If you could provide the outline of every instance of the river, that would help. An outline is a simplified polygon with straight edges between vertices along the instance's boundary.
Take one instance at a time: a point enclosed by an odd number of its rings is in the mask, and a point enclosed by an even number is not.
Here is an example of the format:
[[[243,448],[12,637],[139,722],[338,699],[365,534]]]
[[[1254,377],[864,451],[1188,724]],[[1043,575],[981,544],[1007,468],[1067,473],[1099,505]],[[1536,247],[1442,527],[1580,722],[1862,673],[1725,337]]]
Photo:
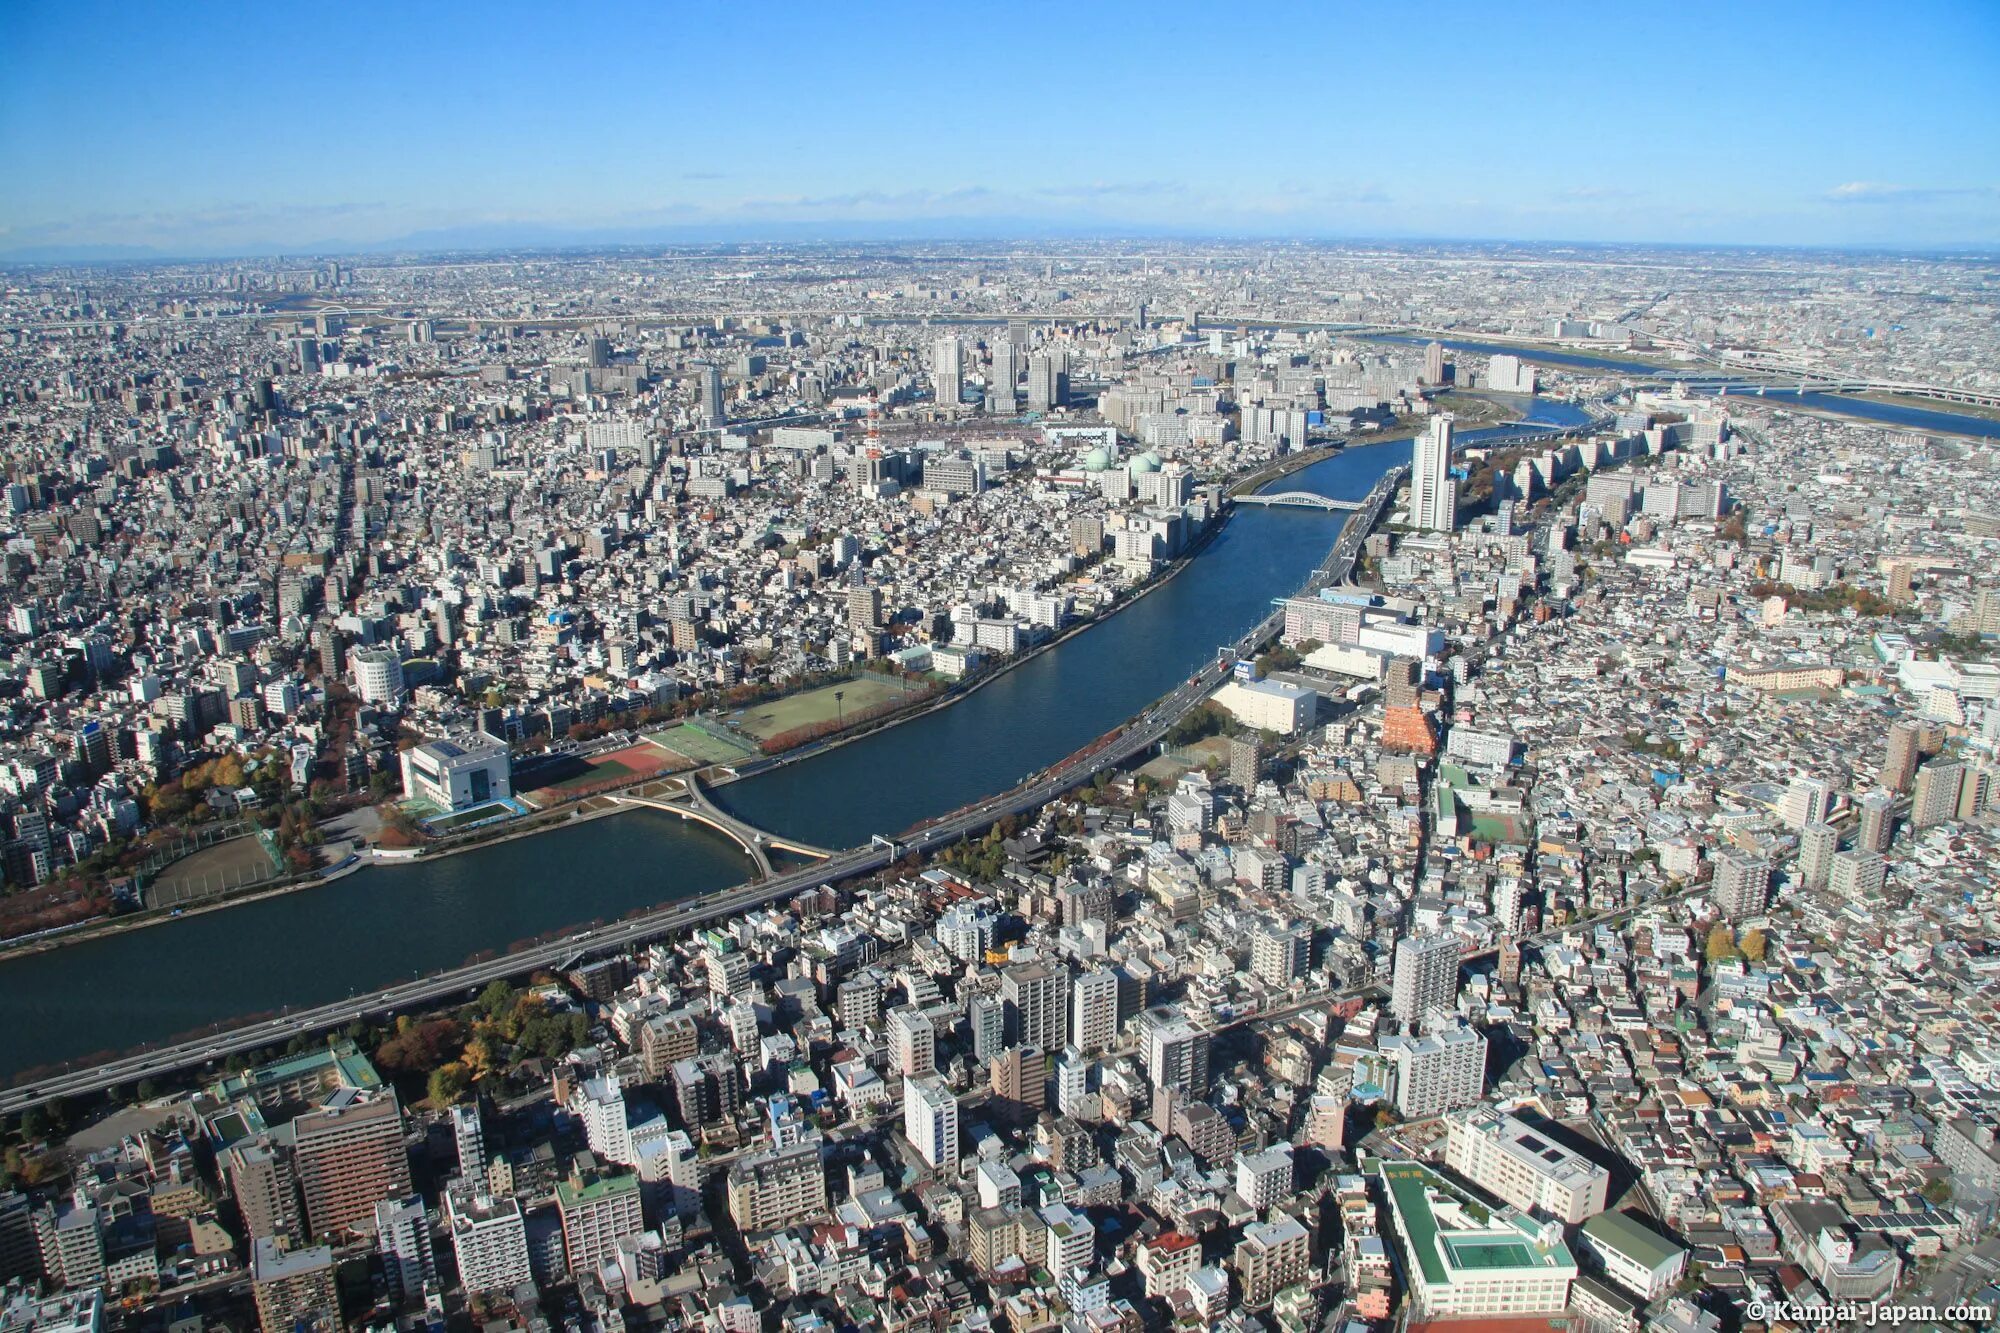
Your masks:
[[[664,813],[633,812],[432,861],[368,868],[331,883],[0,962],[0,1078],[134,1047],[253,1015],[325,1002],[444,968],[530,938],[741,883],[749,859],[724,836]],[[850,847],[1006,789],[1144,709],[1299,586],[1333,544],[1345,515],[1313,510],[1246,508],[1176,577],[1132,605],[945,708],[821,754],[720,789],[717,798],[753,824],[821,846]],[[1410,457],[1407,440],[1348,448],[1275,483],[1282,488],[1360,500],[1384,471]],[[1585,416],[1570,405],[1537,400],[1529,420],[1570,426]],[[1505,438],[1505,427],[1464,433],[1462,439]]]
[[[1790,404],[1816,412],[1839,414],[1875,423],[1922,431],[2000,439],[2000,419],[1872,401],[1847,394],[1771,389],[1762,394],[1736,393],[1729,396],[1784,406]],[[1595,370],[1627,375],[1644,376],[1679,373],[1644,364],[1579,353],[1488,342],[1440,339],[1445,348],[1487,355],[1514,354],[1527,361],[1578,370]],[[1402,335],[1377,335],[1368,340],[1423,345],[1431,339]],[[1685,367],[1687,374],[1708,374],[1712,368]],[[1696,389],[1697,393],[1712,394],[1712,390]]]

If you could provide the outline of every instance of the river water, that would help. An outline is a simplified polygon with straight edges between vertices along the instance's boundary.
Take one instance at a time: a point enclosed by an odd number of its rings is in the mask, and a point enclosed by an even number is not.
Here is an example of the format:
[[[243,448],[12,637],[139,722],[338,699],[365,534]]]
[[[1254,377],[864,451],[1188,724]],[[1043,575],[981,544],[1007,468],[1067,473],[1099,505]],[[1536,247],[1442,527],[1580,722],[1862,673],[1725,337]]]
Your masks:
[[[749,873],[749,859],[726,837],[661,812],[634,812],[433,861],[363,869],[337,882],[0,962],[0,1078],[12,1081],[29,1069],[89,1059],[260,1014],[321,1003],[462,963],[477,953],[741,883]],[[717,798],[751,823],[816,845],[850,847],[1004,790],[1144,709],[1299,586],[1336,540],[1344,513],[1247,507],[1176,577],[1120,612],[936,713],[721,789]],[[1408,441],[1350,447],[1281,480],[1280,488],[1360,500],[1384,471],[1409,458]],[[1585,415],[1567,404],[1538,400],[1528,420],[1570,426]],[[1462,433],[1467,440],[1506,437],[1500,428]]]
[[[1762,394],[1738,393],[1730,396],[1839,414],[1876,423],[1923,431],[2000,439],[2000,420],[1890,403],[1873,402],[1846,394],[1771,389]],[[1467,340],[1441,340],[1443,347],[1486,355],[1513,354],[1526,361],[1579,370],[1597,370],[1616,374],[1649,375],[1668,373],[1655,366],[1579,353]],[[1403,335],[1381,335],[1368,340],[1421,345],[1431,340]],[[1686,374],[1708,374],[1712,368],[1684,367]],[[1693,392],[1707,394],[1713,391],[1697,389]]]

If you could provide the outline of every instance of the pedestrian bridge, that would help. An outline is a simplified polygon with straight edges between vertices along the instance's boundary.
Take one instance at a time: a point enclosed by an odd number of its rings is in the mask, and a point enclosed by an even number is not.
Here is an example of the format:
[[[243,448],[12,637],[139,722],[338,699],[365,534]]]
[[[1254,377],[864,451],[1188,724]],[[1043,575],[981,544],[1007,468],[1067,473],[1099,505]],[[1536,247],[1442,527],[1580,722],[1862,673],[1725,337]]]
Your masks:
[[[1268,494],[1258,493],[1235,496],[1236,504],[1269,507],[1294,507],[1333,511],[1353,512],[1361,509],[1366,502],[1334,499],[1314,493],[1294,491]]]
[[[680,793],[664,796],[614,795],[611,799],[619,804],[657,809],[708,826],[737,842],[751,858],[762,876],[771,877],[777,873],[768,853],[775,850],[819,860],[829,859],[834,853],[826,849],[776,836],[732,816],[715,804],[692,772],[673,780],[681,786]]]

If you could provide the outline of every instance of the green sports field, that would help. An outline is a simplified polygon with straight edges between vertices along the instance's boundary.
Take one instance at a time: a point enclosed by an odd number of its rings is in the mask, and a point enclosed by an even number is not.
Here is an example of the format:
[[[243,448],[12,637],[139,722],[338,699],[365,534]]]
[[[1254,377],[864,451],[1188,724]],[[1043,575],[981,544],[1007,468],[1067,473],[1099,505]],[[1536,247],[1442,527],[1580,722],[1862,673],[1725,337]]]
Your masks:
[[[697,766],[738,763],[756,754],[752,747],[709,728],[693,723],[682,723],[663,731],[650,734],[648,739],[684,757]]]
[[[861,676],[846,681],[805,691],[748,708],[732,719],[745,733],[762,740],[799,728],[834,722],[842,717],[853,719],[865,709],[902,700],[905,691],[897,684],[871,676]],[[836,701],[836,691],[843,696]]]

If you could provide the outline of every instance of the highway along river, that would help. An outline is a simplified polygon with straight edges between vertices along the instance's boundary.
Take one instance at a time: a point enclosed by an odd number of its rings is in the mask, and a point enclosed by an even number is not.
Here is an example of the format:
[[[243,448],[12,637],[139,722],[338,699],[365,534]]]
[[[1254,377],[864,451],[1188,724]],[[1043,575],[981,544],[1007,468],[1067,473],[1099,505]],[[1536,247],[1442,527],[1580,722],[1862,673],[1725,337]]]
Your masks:
[[[634,812],[429,862],[365,869],[333,883],[0,962],[0,1081],[13,1082],[28,1069],[82,1061],[256,1015],[321,1003],[449,967],[533,937],[738,884],[749,877],[749,858],[723,836],[664,813]],[[1141,711],[1299,586],[1332,545],[1345,516],[1335,511],[1247,508],[1177,577],[1132,605],[945,709],[717,792],[728,808],[759,826],[825,847],[851,847],[1006,789]],[[1407,440],[1347,449],[1281,480],[1279,487],[1359,500],[1385,470],[1409,459]],[[1531,419],[1566,425],[1583,419],[1577,408],[1541,401]]]

